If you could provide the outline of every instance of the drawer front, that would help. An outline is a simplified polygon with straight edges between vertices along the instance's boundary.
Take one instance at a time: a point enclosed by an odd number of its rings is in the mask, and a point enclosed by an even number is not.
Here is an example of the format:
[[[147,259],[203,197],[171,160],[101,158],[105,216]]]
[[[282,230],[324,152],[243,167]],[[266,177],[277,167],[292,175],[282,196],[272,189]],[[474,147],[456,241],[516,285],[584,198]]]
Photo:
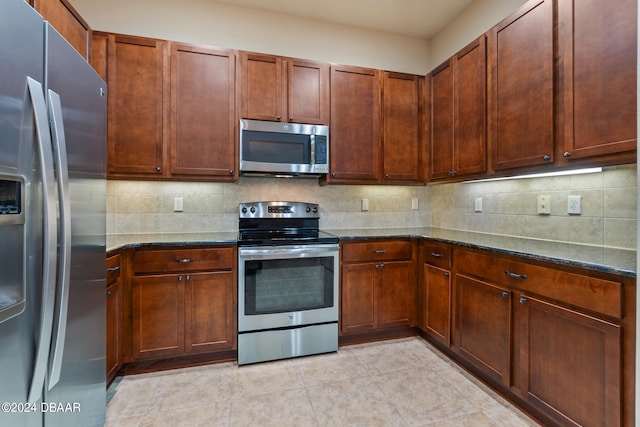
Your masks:
[[[351,243],[344,243],[342,247],[342,262],[357,262],[403,260],[408,260],[412,258],[412,244],[410,241],[398,240],[377,240],[373,241]]]
[[[528,292],[554,299],[562,302],[606,315],[618,318],[622,317],[623,292],[622,283],[554,269],[505,259],[495,255],[481,254],[461,250],[456,252],[455,259],[455,266],[458,273],[468,274],[517,289],[523,292]]]
[[[106,263],[106,275],[107,287],[117,282],[120,276],[121,272],[121,259],[119,254],[112,256],[107,258]]]
[[[431,265],[446,269],[451,269],[452,263],[452,250],[450,246],[446,244],[426,241],[422,241],[422,262]]]
[[[209,248],[205,249],[180,249],[160,250],[138,251],[134,253],[133,267],[135,273],[174,272],[182,272],[208,270],[232,269],[234,261],[234,252],[233,248]]]

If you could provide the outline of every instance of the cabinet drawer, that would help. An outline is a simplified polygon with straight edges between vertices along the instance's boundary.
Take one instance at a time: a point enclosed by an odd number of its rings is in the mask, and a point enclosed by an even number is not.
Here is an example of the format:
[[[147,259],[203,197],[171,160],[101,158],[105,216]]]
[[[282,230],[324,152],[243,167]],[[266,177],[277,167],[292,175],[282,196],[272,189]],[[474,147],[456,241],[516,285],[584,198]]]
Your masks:
[[[343,244],[342,249],[342,262],[349,262],[384,261],[395,260],[406,260],[412,258],[412,244],[410,241],[398,240],[376,240],[367,242],[347,243]]]
[[[422,263],[428,264],[446,269],[450,269],[452,264],[452,250],[450,246],[446,244],[426,241],[422,241]]]
[[[568,304],[610,316],[621,318],[623,311],[623,292],[622,283],[615,281],[591,277],[580,274],[567,272],[545,267],[514,261],[496,256],[481,254],[465,251],[456,251],[455,262],[457,272],[468,274],[523,291],[547,297]]]
[[[233,269],[234,253],[233,248],[209,248],[207,249],[177,249],[161,250],[139,251],[135,252],[133,263],[134,273],[171,272],[182,272],[206,270]]]
[[[120,276],[121,272],[121,259],[119,254],[112,256],[107,258],[106,263],[106,276],[107,286],[112,285],[117,282]]]

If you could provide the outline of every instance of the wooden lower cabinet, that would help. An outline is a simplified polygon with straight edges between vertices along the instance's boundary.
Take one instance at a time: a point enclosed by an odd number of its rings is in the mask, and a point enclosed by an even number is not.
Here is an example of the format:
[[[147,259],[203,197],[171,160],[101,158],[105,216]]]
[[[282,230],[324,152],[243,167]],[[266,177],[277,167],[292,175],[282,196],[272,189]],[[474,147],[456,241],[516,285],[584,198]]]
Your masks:
[[[397,241],[380,241],[352,243],[344,243],[342,252],[341,301],[340,330],[341,334],[359,333],[413,325],[415,314],[415,296],[416,284],[414,243],[406,240]]]
[[[122,315],[123,311],[123,286],[121,278],[121,256],[117,254],[107,258],[106,265],[106,277],[107,281],[106,296],[106,374],[107,384],[113,380],[123,364],[123,331],[122,327],[123,321]]]
[[[418,286],[418,307],[417,321],[420,328],[426,333],[446,346],[451,345],[451,326],[452,292],[451,257],[452,251],[450,245],[426,241],[421,241],[419,252],[419,258],[422,262],[422,269]]]
[[[537,298],[521,295],[517,304],[517,331],[519,342],[516,353],[520,357],[518,385],[524,399],[533,406],[549,415],[558,424],[590,426],[622,426],[621,409],[621,343],[622,329],[620,325],[566,308]]]
[[[154,359],[234,349],[236,344],[236,298],[235,247],[222,248],[142,250],[135,253],[132,261],[134,273],[131,283],[131,355],[133,360]],[[210,270],[202,270],[202,266],[209,266]],[[163,269],[168,273],[159,273]]]

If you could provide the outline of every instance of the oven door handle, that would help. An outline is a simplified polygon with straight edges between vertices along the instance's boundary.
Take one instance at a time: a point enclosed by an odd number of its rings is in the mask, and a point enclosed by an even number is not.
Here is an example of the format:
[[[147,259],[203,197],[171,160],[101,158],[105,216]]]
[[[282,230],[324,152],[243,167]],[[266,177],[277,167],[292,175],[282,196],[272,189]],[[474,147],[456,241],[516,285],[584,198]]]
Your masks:
[[[246,259],[255,257],[259,257],[263,259],[268,258],[276,259],[286,257],[304,257],[315,256],[323,254],[332,255],[337,255],[339,246],[337,245],[320,245],[316,246],[312,245],[306,245],[282,247],[264,247],[256,248],[250,247],[248,248],[242,247],[238,249],[238,254],[240,258]]]

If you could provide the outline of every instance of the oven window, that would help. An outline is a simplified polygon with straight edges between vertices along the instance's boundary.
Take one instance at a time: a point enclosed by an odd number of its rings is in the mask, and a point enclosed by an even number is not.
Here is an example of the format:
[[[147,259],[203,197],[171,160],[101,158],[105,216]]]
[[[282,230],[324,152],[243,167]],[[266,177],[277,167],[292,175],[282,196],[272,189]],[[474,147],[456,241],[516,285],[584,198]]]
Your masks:
[[[319,257],[317,258],[304,258],[252,261],[246,261],[245,266],[245,315],[253,315],[309,310],[332,307],[334,299],[333,293],[334,257]]]
[[[310,164],[310,144],[308,135],[268,133],[269,132],[245,131],[243,134],[243,160],[246,161],[276,163],[297,164]]]

